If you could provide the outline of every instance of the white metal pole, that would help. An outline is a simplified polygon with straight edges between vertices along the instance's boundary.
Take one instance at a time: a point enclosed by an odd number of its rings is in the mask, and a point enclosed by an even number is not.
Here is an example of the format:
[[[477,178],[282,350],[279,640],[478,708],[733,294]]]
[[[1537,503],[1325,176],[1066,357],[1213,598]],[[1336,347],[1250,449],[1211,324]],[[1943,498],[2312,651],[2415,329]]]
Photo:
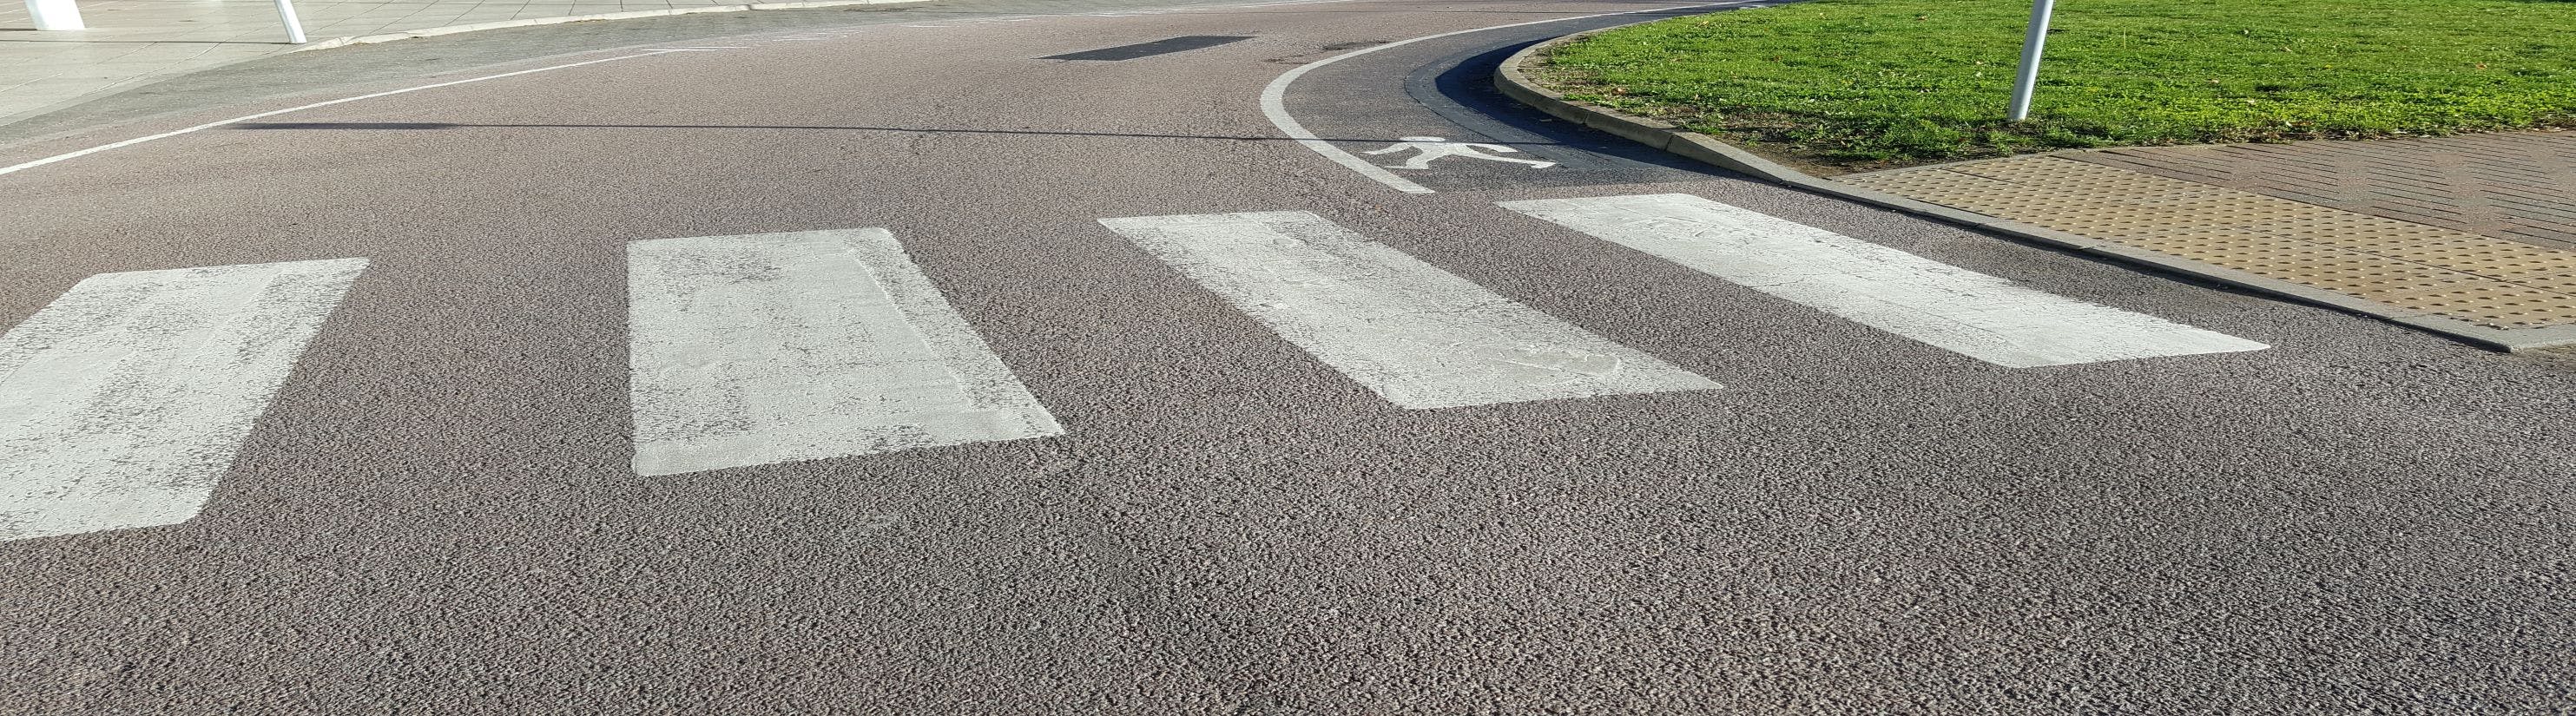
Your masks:
[[[286,30],[289,44],[303,44],[307,42],[307,38],[299,17],[296,12],[290,0],[274,0],[277,11]]]
[[[37,30],[50,31],[81,30],[86,28],[75,0],[26,0],[26,5]]]
[[[2033,13],[2028,28],[2009,111],[2009,121],[2017,123],[2027,119],[2055,0],[2035,0]]]

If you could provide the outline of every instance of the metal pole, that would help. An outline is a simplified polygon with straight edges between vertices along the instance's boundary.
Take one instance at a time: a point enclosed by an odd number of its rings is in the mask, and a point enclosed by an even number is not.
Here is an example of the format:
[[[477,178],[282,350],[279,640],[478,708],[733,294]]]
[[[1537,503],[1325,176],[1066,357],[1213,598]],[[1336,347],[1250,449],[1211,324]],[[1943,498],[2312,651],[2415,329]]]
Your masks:
[[[2047,32],[2053,9],[2054,0],[2035,0],[2032,18],[2029,24],[2009,111],[2009,121],[2016,123],[2027,120]]]
[[[27,0],[26,5],[37,31],[65,31],[86,29],[75,0]]]
[[[307,42],[307,38],[298,16],[290,0],[274,0],[277,11],[286,30],[289,44],[303,44]]]

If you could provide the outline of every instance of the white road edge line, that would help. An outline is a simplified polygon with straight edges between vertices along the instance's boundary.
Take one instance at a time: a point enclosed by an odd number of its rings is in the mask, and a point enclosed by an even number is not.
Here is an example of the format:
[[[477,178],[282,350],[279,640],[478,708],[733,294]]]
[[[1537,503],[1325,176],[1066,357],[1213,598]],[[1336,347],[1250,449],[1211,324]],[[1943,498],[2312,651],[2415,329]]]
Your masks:
[[[1716,389],[1717,383],[1492,292],[1472,282],[1308,212],[1290,211],[1101,219],[1101,223],[1148,251],[1327,365],[1399,407],[1429,409],[1606,395]]]
[[[0,541],[173,524],[195,517],[321,326],[368,264],[367,259],[355,258],[102,274],[89,277],[0,338]]]
[[[2266,349],[2267,345],[2142,314],[2060,296],[1872,243],[1688,194],[1663,194],[1502,202],[1498,205],[1640,251],[1754,290],[1909,339],[2002,366],[2020,368]]]
[[[237,117],[88,148],[0,168],[0,176],[98,153],[239,123],[295,112],[341,104],[432,89],[617,61],[662,55],[679,50],[655,50],[642,53],[497,74],[366,94]]]
[[[1331,160],[1401,192],[1423,194],[1436,192],[1339,148],[1315,135],[1293,117],[1285,108],[1285,92],[1297,79],[1314,70],[1350,58],[1420,42],[1479,32],[1602,17],[1747,4],[1763,0],[1732,0],[1723,2],[1566,17],[1461,30],[1407,39],[1360,49],[1296,67],[1274,79],[1262,92],[1259,99],[1263,114],[1289,138]]]
[[[1062,428],[909,258],[890,232],[864,229],[648,240],[629,244],[631,407],[634,424],[634,472],[650,476],[1062,434]]]

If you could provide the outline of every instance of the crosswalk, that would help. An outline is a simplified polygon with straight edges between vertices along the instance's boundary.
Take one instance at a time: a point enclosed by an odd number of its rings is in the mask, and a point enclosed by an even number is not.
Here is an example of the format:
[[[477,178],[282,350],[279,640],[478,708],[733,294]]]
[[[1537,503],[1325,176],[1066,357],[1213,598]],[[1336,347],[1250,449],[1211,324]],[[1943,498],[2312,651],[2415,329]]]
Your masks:
[[[627,245],[632,471],[652,476],[1061,435],[1067,431],[883,228],[644,240]],[[95,275],[0,337],[0,540],[172,524],[194,517],[314,335],[368,264],[353,258]],[[1714,380],[1512,299],[1308,211],[1104,218],[1100,223],[1341,375],[1400,408],[1422,410],[1631,394],[1722,389]],[[1856,323],[1997,365],[2021,368],[2256,350],[2264,344],[2074,299],[1688,194],[1503,202],[1499,206]]]

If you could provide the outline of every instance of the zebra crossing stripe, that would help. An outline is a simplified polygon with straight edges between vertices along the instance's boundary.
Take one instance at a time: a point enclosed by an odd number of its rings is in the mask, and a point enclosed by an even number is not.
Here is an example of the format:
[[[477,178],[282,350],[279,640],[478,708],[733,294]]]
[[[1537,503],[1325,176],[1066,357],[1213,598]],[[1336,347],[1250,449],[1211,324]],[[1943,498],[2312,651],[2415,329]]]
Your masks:
[[[195,516],[231,464],[242,443],[317,331],[368,263],[354,258],[92,275],[0,338],[0,540],[177,524]]]
[[[631,402],[635,433],[632,469],[642,475],[660,475],[1062,434],[1057,423],[917,268],[891,234],[881,228],[640,241],[629,244]]]
[[[1500,202],[1501,206],[1644,252],[1746,287],[1910,339],[2006,367],[2035,367],[2183,355],[2262,350],[2266,345],[2149,316],[2049,294],[1889,248],[1687,194]]]
[[[1102,223],[1168,263],[1283,337],[1392,403],[1405,408],[1427,409],[1615,394],[1714,389],[1715,382],[1546,315],[1305,211],[1102,219]]]

